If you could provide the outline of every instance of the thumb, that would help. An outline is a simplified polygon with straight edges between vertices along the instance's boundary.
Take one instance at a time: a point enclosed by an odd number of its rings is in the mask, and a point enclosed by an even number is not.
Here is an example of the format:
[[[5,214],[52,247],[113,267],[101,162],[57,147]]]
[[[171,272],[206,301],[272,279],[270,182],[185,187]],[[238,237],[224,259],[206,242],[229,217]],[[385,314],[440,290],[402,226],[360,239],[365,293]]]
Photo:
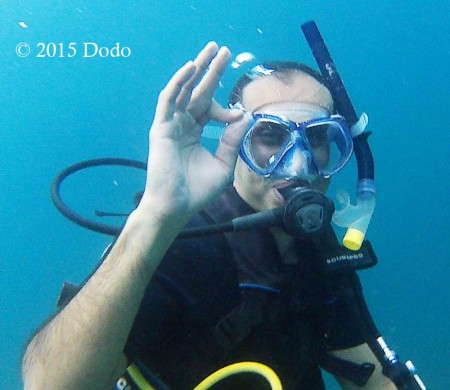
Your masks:
[[[235,120],[227,126],[221,138],[218,146],[216,152],[216,158],[220,160],[228,169],[233,170],[235,165],[240,145],[244,136],[246,130],[251,119],[248,116],[241,112],[239,120]]]

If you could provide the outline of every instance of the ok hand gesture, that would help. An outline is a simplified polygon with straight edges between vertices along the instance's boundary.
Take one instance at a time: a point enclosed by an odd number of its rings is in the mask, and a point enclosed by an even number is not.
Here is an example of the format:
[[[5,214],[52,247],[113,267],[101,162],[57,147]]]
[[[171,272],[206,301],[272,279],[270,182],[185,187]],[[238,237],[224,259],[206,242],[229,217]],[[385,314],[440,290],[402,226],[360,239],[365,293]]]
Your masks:
[[[174,216],[185,219],[193,215],[224,188],[232,176],[240,143],[248,120],[241,111],[221,107],[213,98],[221,77],[231,57],[229,50],[225,47],[218,48],[217,43],[209,42],[193,61],[188,62],[176,72],[159,96],[154,120],[150,132],[150,148],[148,162],[148,173],[145,191],[141,204],[146,204],[161,217]],[[205,124],[211,120],[228,124],[214,156],[200,145],[200,138]]]

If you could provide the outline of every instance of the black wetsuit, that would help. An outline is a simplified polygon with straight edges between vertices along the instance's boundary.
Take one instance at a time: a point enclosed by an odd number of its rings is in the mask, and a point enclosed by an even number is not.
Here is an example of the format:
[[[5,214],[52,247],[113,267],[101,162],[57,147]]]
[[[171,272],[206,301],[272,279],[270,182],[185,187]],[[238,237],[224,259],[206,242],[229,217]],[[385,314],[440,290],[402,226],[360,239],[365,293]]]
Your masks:
[[[241,361],[258,361],[271,367],[279,375],[285,389],[324,389],[319,367],[321,360],[328,350],[349,348],[366,342],[366,325],[360,313],[360,306],[364,304],[355,292],[360,290],[358,277],[353,270],[331,272],[325,271],[320,253],[338,245],[331,227],[329,232],[310,241],[296,240],[299,263],[294,265],[282,265],[273,236],[268,229],[257,229],[243,232],[220,234],[191,239],[177,239],[170,248],[149,285],[137,316],[125,351],[130,360],[137,358],[144,363],[172,389],[191,389],[209,374],[228,364]],[[230,186],[220,198],[191,221],[192,226],[228,221],[234,217],[254,212]],[[250,375],[225,380],[220,388],[239,389],[268,389],[267,384],[258,377]]]

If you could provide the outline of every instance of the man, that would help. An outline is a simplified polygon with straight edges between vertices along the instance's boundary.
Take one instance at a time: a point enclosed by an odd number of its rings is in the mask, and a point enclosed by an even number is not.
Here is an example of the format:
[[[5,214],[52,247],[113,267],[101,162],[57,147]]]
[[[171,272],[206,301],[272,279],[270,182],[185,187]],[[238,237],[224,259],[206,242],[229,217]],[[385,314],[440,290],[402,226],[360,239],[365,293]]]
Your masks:
[[[275,208],[286,203],[285,189],[293,185],[325,191],[328,184],[327,176],[312,172],[304,154],[296,145],[292,150],[296,168],[288,167],[279,175],[259,174],[272,164],[270,145],[274,143],[273,132],[260,133],[255,125],[247,132],[253,114],[269,115],[283,118],[289,123],[300,123],[328,118],[334,111],[331,93],[319,80],[306,72],[297,69],[254,77],[239,93],[240,109],[223,109],[212,98],[231,55],[228,49],[212,42],[175,74],[160,94],[151,130],[147,181],[141,202],[132,214],[107,257],[74,298],[38,332],[29,345],[23,362],[23,376],[26,389],[111,389],[132,359],[139,359],[173,388],[190,388],[207,374],[228,363],[245,359],[265,362],[279,373],[285,388],[319,389],[323,386],[317,366],[323,356],[334,356],[360,364],[371,363],[376,369],[363,389],[395,389],[394,385],[381,374],[380,367],[358,328],[360,323],[351,317],[351,296],[341,295],[335,297],[339,304],[328,310],[328,303],[324,305],[325,291],[339,286],[314,266],[318,241],[296,240],[277,227],[189,240],[174,240],[188,222],[194,226],[218,222],[231,216]],[[214,156],[199,145],[203,126],[211,120],[228,124]],[[317,170],[325,167],[330,159],[328,146],[312,140],[318,134],[307,134]],[[244,134],[253,147],[261,146],[260,154],[247,155],[247,161],[237,157]],[[338,376],[344,388],[361,388]],[[236,326],[229,339],[223,340],[229,324]],[[327,316],[336,317],[336,326],[329,330]],[[347,283],[352,276],[333,278]],[[233,187],[225,188],[234,174]],[[250,388],[249,383],[239,387]]]

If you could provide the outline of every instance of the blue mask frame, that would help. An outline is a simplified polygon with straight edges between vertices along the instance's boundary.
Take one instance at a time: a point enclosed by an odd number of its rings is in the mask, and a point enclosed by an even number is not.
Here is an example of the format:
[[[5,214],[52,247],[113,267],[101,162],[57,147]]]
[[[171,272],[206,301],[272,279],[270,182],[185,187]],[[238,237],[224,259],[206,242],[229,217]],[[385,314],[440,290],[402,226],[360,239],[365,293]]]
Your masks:
[[[256,173],[264,177],[270,177],[276,174],[277,168],[290,166],[294,155],[293,151],[299,149],[303,155],[308,166],[306,169],[309,174],[315,174],[327,178],[336,173],[343,168],[351,157],[353,150],[353,141],[349,130],[343,117],[336,115],[313,119],[305,122],[300,123],[285,119],[274,115],[266,114],[253,114],[253,119],[248,128],[241,144],[239,155],[250,168]],[[267,164],[259,164],[253,151],[253,144],[252,139],[254,131],[261,124],[266,124],[270,126],[276,125],[284,131],[285,140],[279,147],[279,151],[271,156],[267,160]],[[331,167],[325,167],[320,163],[313,146],[310,141],[312,135],[307,132],[325,124],[330,124],[329,128],[333,131],[327,134],[328,143],[334,142],[340,154],[338,159]]]

